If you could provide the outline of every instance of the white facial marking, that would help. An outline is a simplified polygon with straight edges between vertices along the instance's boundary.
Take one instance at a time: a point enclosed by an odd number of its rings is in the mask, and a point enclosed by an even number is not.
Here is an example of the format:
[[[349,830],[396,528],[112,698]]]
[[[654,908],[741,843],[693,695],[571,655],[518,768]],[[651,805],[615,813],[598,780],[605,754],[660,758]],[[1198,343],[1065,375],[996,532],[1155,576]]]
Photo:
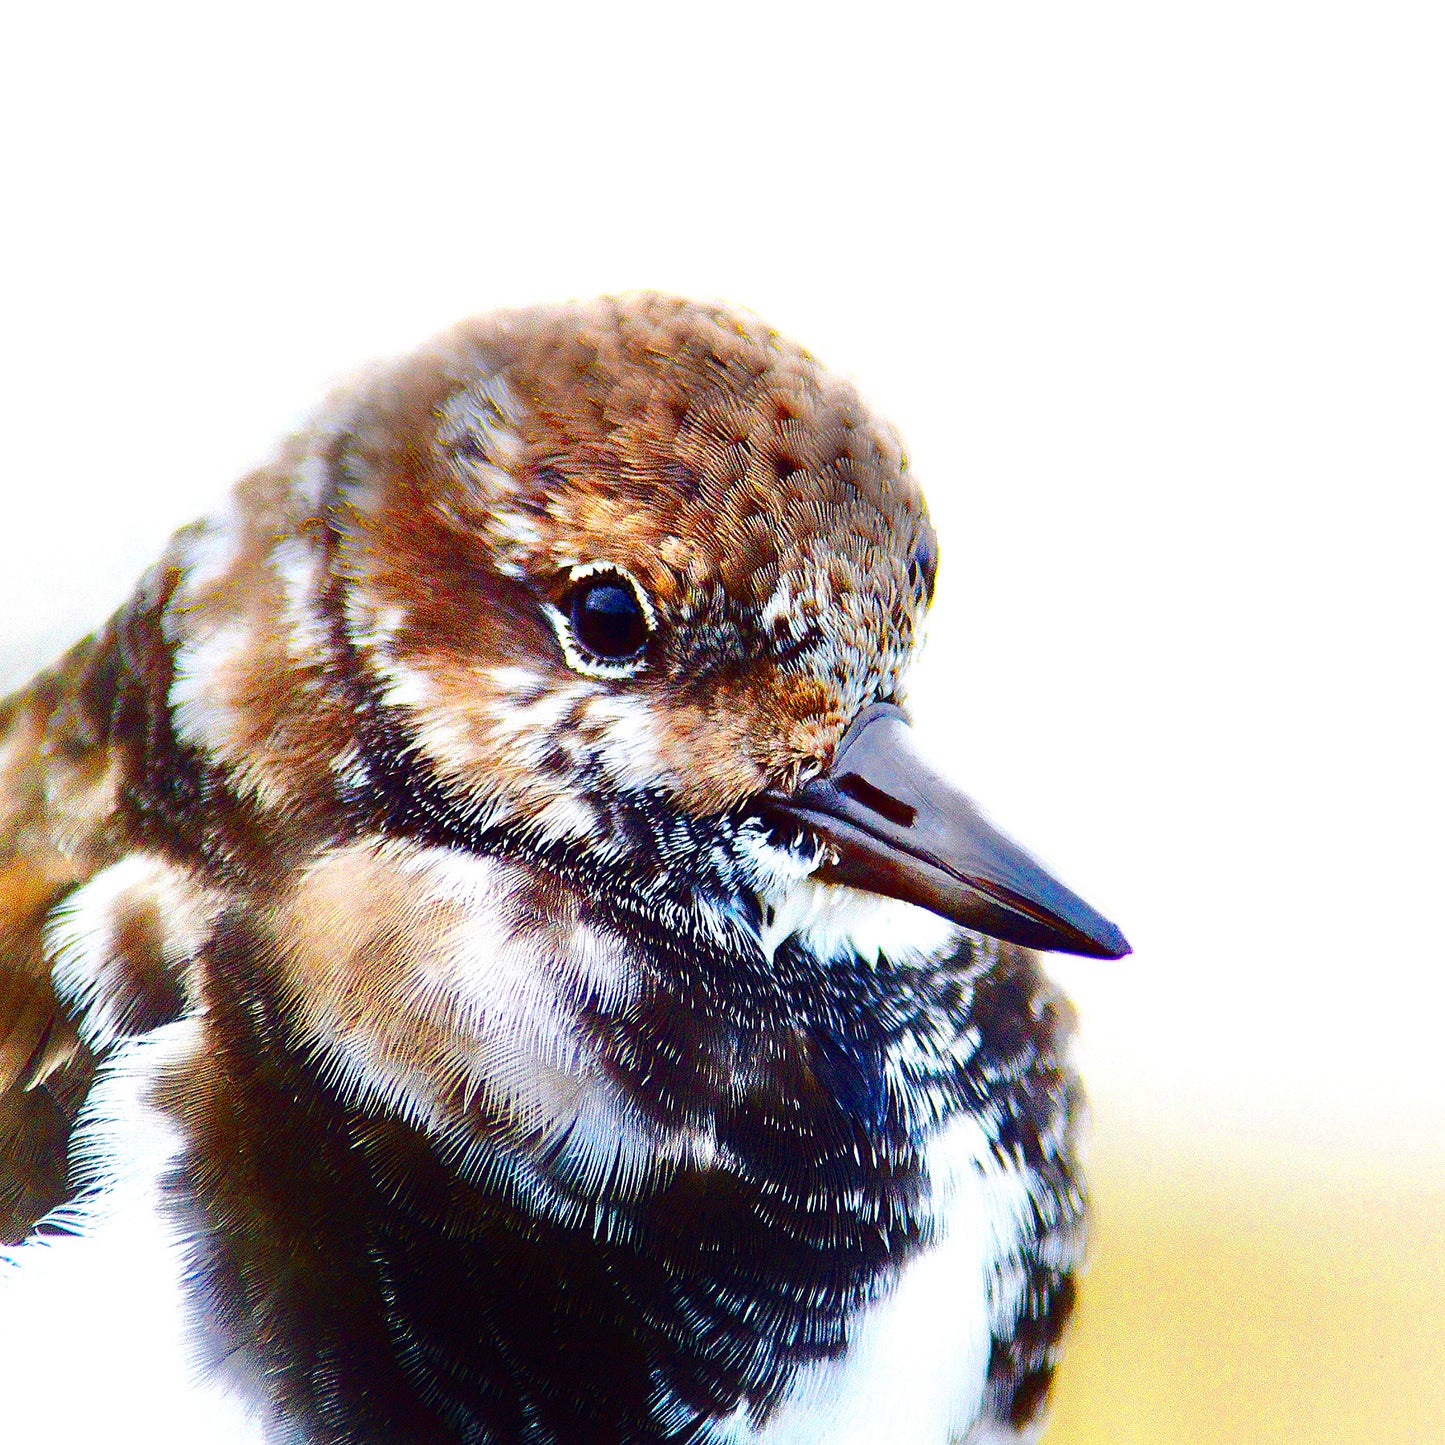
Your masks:
[[[794,936],[818,958],[828,961],[856,954],[864,963],[875,964],[882,955],[899,964],[917,963],[954,951],[966,930],[927,910],[902,901],[844,886],[821,882],[812,876],[823,861],[823,853],[780,849],[759,833],[744,831],[739,838],[739,850],[750,871],[764,917],[758,940],[769,960],[784,940]]]
[[[501,509],[489,514],[489,526],[493,534],[505,543],[510,543],[528,550],[541,541],[542,533],[534,517],[524,512]],[[520,564],[512,563],[516,570],[509,575],[522,575]]]
[[[958,926],[916,905],[845,886],[822,883],[810,878],[801,880],[785,893],[767,895],[763,901],[773,909],[773,922],[763,928],[763,947],[769,958],[784,938],[796,934],[804,946],[822,960],[833,960],[855,954],[865,963],[876,964],[881,955],[897,963],[911,965],[952,951],[963,932]]]
[[[501,665],[485,669],[485,675],[494,689],[515,699],[526,702],[536,701],[549,690],[550,683],[536,670],[517,665]]]
[[[412,710],[427,706],[435,700],[436,692],[433,680],[424,672],[403,661],[388,659],[377,666],[383,685],[381,700],[385,705]]]
[[[561,724],[584,699],[600,695],[596,684],[575,681],[527,694],[528,701],[518,701],[503,709],[498,709],[489,722],[491,732],[494,737],[527,741],[538,756],[530,760],[537,763],[553,745],[552,733],[561,733]]]
[[[284,593],[283,617],[288,629],[288,652],[299,662],[324,665],[330,653],[329,627],[318,606],[323,574],[322,559],[315,548],[300,538],[283,538],[272,550],[267,560],[282,582]]]
[[[178,737],[230,767],[239,792],[257,800],[263,807],[272,810],[282,807],[288,799],[284,783],[265,763],[248,734],[248,718],[234,703],[234,670],[243,669],[257,642],[256,628],[249,620],[232,618],[217,625],[209,625],[177,646],[169,700]]]
[[[602,734],[597,749],[599,759],[611,780],[623,789],[639,789],[654,786],[665,778],[666,771],[658,751],[659,727],[654,707],[649,700],[637,694],[598,694],[587,702],[584,712],[585,723]]]
[[[232,620],[191,637],[177,648],[171,686],[171,707],[176,723],[176,736],[206,752],[227,759],[240,751],[240,716],[231,703],[230,693],[224,683],[224,673],[245,656],[251,645],[251,629],[244,621]]]

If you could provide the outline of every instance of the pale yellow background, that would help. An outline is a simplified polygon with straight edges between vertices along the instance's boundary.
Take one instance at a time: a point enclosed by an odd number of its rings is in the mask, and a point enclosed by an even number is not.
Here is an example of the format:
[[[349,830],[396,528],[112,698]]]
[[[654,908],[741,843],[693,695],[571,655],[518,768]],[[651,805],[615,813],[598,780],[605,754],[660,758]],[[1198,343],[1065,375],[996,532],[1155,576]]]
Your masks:
[[[1080,1006],[1096,1119],[1097,1241],[1050,1442],[1426,1442],[1445,1439],[1445,1085],[1442,1081],[1440,643],[1445,351],[1442,40],[1438,5],[1316,3],[540,6],[513,4],[12,6],[0,32],[4,226],[0,228],[0,682],[16,680],[115,605],[171,528],[203,510],[339,372],[484,307],[646,285],[744,301],[854,375],[907,433],[943,538],[945,574],[915,699],[919,725],[960,782],[1126,928],[1138,950],[1128,963],[1059,965]]]

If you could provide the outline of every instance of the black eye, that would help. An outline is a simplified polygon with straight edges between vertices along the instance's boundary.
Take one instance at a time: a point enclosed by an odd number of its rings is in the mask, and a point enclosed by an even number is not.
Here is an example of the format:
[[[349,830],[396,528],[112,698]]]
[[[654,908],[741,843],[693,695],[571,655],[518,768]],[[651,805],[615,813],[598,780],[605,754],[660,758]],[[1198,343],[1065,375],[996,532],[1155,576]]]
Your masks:
[[[628,661],[641,651],[650,633],[647,618],[631,583],[619,574],[603,572],[587,577],[570,593],[567,608],[573,635],[578,645],[596,658],[608,662]]]

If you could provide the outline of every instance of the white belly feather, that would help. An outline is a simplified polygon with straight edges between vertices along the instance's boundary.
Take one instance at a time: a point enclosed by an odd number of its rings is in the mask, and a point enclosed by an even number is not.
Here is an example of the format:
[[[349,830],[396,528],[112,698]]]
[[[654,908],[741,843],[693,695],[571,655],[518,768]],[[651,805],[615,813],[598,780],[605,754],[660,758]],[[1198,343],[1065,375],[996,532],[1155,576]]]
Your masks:
[[[261,1445],[263,1425],[233,1398],[195,1384],[189,1366],[183,1284],[186,1258],[159,1210],[159,1182],[181,1144],[178,1135],[142,1098],[155,1066],[187,1052],[196,1025],[181,1021],[121,1048],[90,1094],[76,1138],[75,1161],[104,1187],[95,1201],[55,1212],[47,1223],[63,1230],[0,1252],[0,1420],[6,1439],[84,1445],[141,1440],[153,1445]]]
[[[729,1445],[946,1445],[966,1438],[981,1405],[990,1353],[992,1314],[1016,1307],[1012,1292],[1022,1220],[1028,1205],[1026,1175],[997,1164],[982,1128],[970,1117],[952,1122],[928,1147],[927,1161],[940,1240],[905,1266],[894,1287],[853,1322],[847,1354],[802,1371],[775,1412],[756,1430],[743,1417],[730,1422],[716,1437]]]

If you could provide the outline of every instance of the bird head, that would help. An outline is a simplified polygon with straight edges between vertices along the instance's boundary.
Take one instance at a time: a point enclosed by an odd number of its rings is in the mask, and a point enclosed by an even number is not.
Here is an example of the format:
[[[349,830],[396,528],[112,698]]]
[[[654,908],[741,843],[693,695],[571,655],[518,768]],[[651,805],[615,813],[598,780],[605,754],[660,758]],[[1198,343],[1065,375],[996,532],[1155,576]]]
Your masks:
[[[808,354],[747,315],[651,295],[504,315],[462,325],[409,362],[354,389],[321,447],[325,485],[312,499],[331,539],[326,582],[370,730],[355,773],[455,837],[498,836],[623,870],[639,888],[679,874],[759,894],[816,883],[907,901],[975,929],[1033,945],[1116,957],[1123,936],[1003,835],[915,751],[903,708],[905,679],[932,595],[939,551],[899,436]]]

